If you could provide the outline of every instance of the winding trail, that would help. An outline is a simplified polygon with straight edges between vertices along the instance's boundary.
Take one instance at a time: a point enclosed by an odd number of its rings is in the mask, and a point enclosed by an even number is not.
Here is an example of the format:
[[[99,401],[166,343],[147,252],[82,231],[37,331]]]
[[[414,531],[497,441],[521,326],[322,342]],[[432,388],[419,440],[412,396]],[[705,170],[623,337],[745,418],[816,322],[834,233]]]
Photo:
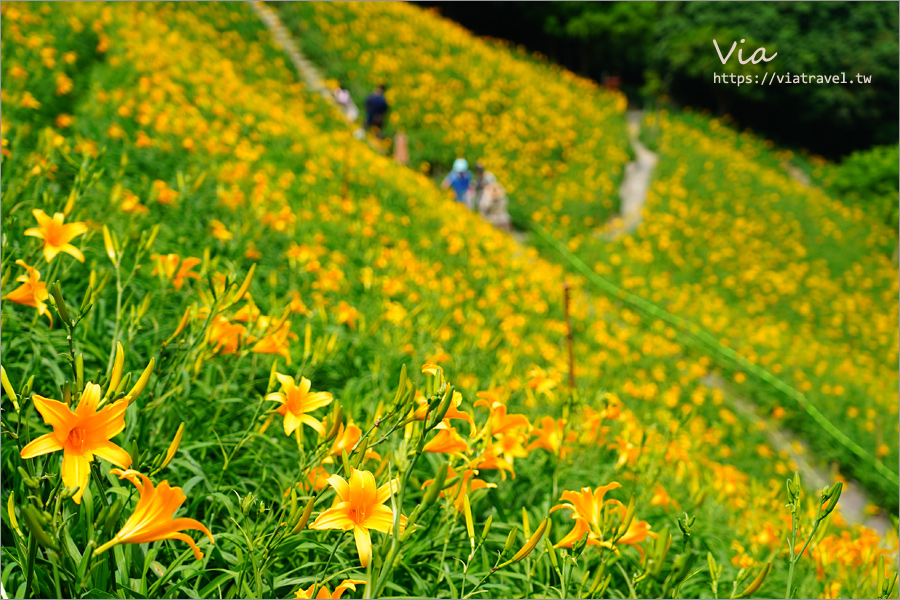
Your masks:
[[[609,223],[605,229],[604,235],[611,239],[616,239],[634,232],[643,220],[643,210],[651,183],[653,171],[658,161],[657,155],[646,147],[639,139],[643,110],[629,110],[626,114],[629,141],[635,153],[635,160],[626,165],[624,177],[620,189],[620,215]]]
[[[765,422],[765,430],[770,443],[776,451],[785,452],[797,466],[806,495],[810,495],[835,481],[833,474],[823,466],[812,462],[808,446],[793,433],[780,428],[771,420],[760,415],[757,405],[751,401],[735,396],[729,392],[723,378],[718,375],[709,375],[703,379],[703,384],[710,388],[722,390],[731,406],[752,426],[760,422]],[[888,532],[893,529],[890,520],[883,512],[873,515],[866,514],[865,510],[870,502],[863,486],[854,480],[844,478],[845,483],[837,509],[848,524],[859,524],[875,530],[883,540]]]
[[[282,23],[275,10],[260,1],[248,0],[249,4],[269,30],[276,44],[284,51],[297,73],[308,89],[319,94],[331,103],[337,105],[330,91],[325,84],[324,78],[317,68],[302,53],[288,30]]]

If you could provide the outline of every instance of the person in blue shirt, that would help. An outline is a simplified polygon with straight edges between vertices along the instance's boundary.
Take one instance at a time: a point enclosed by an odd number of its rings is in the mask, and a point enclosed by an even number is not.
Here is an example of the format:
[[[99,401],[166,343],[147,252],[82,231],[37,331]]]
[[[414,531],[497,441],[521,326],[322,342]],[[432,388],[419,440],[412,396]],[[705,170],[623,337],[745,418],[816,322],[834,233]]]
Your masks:
[[[385,125],[385,119],[389,106],[385,98],[386,85],[382,84],[375,88],[374,92],[367,97],[365,101],[366,117],[365,125],[366,129],[377,128],[380,135]]]
[[[468,163],[464,158],[459,158],[454,161],[452,170],[444,179],[441,185],[443,189],[452,188],[456,195],[456,201],[468,205],[468,198],[472,175],[468,168]]]

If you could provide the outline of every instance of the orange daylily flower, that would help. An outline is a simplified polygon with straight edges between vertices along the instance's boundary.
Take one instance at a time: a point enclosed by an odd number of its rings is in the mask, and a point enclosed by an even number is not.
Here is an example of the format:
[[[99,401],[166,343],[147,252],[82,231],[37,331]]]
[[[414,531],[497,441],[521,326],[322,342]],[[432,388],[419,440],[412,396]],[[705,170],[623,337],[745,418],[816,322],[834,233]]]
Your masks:
[[[515,473],[511,463],[503,457],[497,455],[498,446],[495,444],[490,444],[484,450],[480,456],[471,461],[470,467],[479,470],[501,470],[501,477],[505,480],[505,471],[509,471],[514,479]]]
[[[290,435],[302,424],[306,424],[316,430],[320,435],[324,435],[325,431],[320,421],[316,419],[308,413],[332,403],[333,398],[332,394],[325,392],[310,393],[311,383],[307,378],[301,377],[299,387],[292,377],[276,372],[276,376],[282,387],[283,392],[274,392],[267,395],[266,400],[282,403],[277,412],[284,417],[284,430],[286,435]]]
[[[575,521],[574,528],[555,546],[569,548],[588,533],[587,545],[598,545],[615,550],[614,544],[604,538],[604,532],[600,530],[605,505],[613,505],[613,510],[618,513],[620,524],[627,514],[627,508],[617,500],[603,498],[608,491],[622,486],[617,482],[612,482],[593,491],[588,487],[582,488],[580,492],[564,491],[560,499],[569,501],[551,508],[551,512],[564,507],[573,511],[571,516]],[[643,554],[643,550],[637,546],[648,537],[656,534],[650,533],[650,526],[647,522],[633,519],[626,531],[615,543],[631,545]],[[619,524],[616,524],[614,529],[618,529]]]
[[[342,300],[337,307],[337,322],[340,324],[346,324],[351,330],[355,330],[357,320],[361,314],[356,308]]]
[[[101,386],[88,382],[77,407],[74,412],[64,403],[33,394],[34,404],[46,423],[52,426],[54,431],[36,438],[21,450],[21,458],[28,459],[63,449],[62,479],[67,487],[80,487],[72,499],[80,504],[82,496],[89,483],[91,462],[95,455],[125,469],[131,464],[131,457],[126,451],[109,440],[125,429],[124,413],[128,406],[128,400],[120,400],[98,412],[97,408],[101,395]]]
[[[349,482],[337,475],[333,475],[327,480],[337,493],[334,506],[319,515],[309,528],[317,530],[340,529],[344,531],[353,530],[361,565],[367,567],[372,557],[370,529],[387,533],[392,532],[395,514],[392,509],[384,505],[397,484],[397,479],[376,488],[375,477],[371,472],[353,469]],[[400,514],[400,531],[406,527],[406,517]]]
[[[528,445],[526,449],[529,451],[536,448],[541,448],[560,458],[564,458],[571,451],[571,447],[565,445],[563,438],[564,427],[567,422],[563,419],[554,420],[551,416],[546,416],[541,419],[539,427],[534,427],[531,432],[537,438]],[[570,430],[565,436],[565,442],[574,442],[577,438],[577,434]]]
[[[320,585],[314,600],[324,600],[337,599],[341,598],[342,594],[348,589],[355,591],[357,585],[362,585],[366,584],[366,580],[346,579],[331,592],[325,585]],[[295,598],[303,600],[311,600],[313,590],[316,586],[312,585],[307,588],[295,591]]]
[[[449,427],[448,420],[455,419],[463,420],[469,423],[470,427],[470,435],[474,434],[475,428],[474,421],[471,415],[464,411],[460,411],[459,407],[462,401],[462,394],[455,390],[452,395],[450,405],[442,421],[436,428],[444,429]],[[426,419],[428,412],[428,402],[424,395],[417,395],[415,401],[417,405],[413,413],[412,418],[420,421]]]
[[[215,238],[221,241],[227,241],[232,239],[233,235],[221,221],[217,220],[212,220],[210,224],[212,228],[211,235]]]
[[[223,317],[218,317],[209,327],[207,335],[207,343],[214,345],[215,350],[223,354],[233,354],[237,352],[242,338],[246,334],[246,329],[243,325],[231,323],[229,320]]]
[[[424,452],[435,453],[444,453],[469,452],[469,447],[465,441],[453,427],[438,429],[437,435],[424,445]]]
[[[157,262],[157,266],[152,273],[152,275],[162,274],[167,278],[171,280],[176,290],[180,290],[183,286],[185,279],[190,278],[199,279],[199,274],[189,270],[202,263],[201,259],[194,257],[187,257],[182,260],[180,256],[176,254],[171,254],[163,255],[155,254],[150,257]]]
[[[255,353],[266,354],[276,354],[285,358],[287,364],[291,365],[291,359],[288,339],[292,339],[297,340],[298,336],[290,330],[291,322],[286,320],[278,329],[265,335],[261,338],[252,346],[251,351]]]
[[[38,223],[39,227],[26,229],[24,233],[27,236],[36,237],[44,241],[43,253],[45,260],[49,263],[61,252],[65,252],[83,263],[85,258],[81,251],[69,242],[75,238],[86,233],[88,229],[85,223],[79,222],[64,224],[64,213],[57,213],[51,218],[43,210],[33,209],[33,214]]]
[[[602,541],[602,533],[598,529],[604,506],[616,502],[612,499],[604,499],[606,493],[622,486],[617,482],[612,482],[604,486],[598,486],[593,492],[590,487],[584,487],[579,492],[567,490],[562,493],[561,499],[569,502],[557,505],[551,508],[550,512],[563,508],[573,510],[571,517],[575,520],[575,526],[567,535],[556,544],[557,547],[570,547],[584,536],[584,534],[589,532],[588,545],[599,545]]]
[[[15,262],[26,270],[26,274],[19,276],[15,279],[23,284],[8,294],[1,299],[28,306],[35,307],[38,311],[39,315],[47,314],[52,324],[52,316],[45,302],[49,296],[47,289],[46,283],[40,281],[40,272],[36,269],[26,264],[23,260],[20,259]]]
[[[187,498],[180,487],[171,487],[167,481],[163,481],[156,488],[148,477],[134,470],[111,469],[111,473],[118,475],[120,479],[127,479],[137,488],[140,498],[132,514],[114,538],[94,551],[100,553],[118,544],[129,543],[139,544],[168,539],[176,539],[186,542],[191,548],[197,560],[203,559],[203,554],[189,535],[180,532],[186,529],[198,530],[206,534],[211,543],[215,543],[212,535],[208,528],[198,521],[190,518],[173,518],[174,514]]]
[[[178,196],[178,192],[168,187],[167,182],[158,179],[153,182],[153,190],[155,194],[157,203],[158,202],[165,205],[175,205]]]
[[[527,417],[522,414],[507,414],[507,407],[503,404],[499,402],[490,402],[484,399],[480,399],[475,402],[475,406],[485,406],[490,410],[489,421],[489,427],[486,425],[482,430],[482,434],[486,434],[489,430],[491,435],[500,435],[520,427],[530,431],[531,425]]]

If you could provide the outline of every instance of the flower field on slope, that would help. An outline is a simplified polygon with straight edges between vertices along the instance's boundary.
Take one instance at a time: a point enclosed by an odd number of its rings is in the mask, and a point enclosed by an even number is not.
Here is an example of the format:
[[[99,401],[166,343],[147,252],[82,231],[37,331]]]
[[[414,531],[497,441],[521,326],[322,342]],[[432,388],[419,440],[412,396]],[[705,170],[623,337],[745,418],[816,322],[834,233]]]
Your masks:
[[[643,131],[660,156],[643,223],[634,236],[607,242],[603,227],[611,212],[593,207],[586,218],[572,218],[592,191],[574,180],[549,204],[537,189],[561,180],[529,166],[527,157],[499,167],[501,180],[514,182],[510,205],[520,207],[519,225],[544,227],[610,281],[704,328],[723,343],[791,385],[868,456],[865,460],[825,433],[793,400],[743,372],[733,372],[734,394],[751,397],[777,421],[804,434],[822,461],[837,461],[870,489],[877,502],[892,513],[897,510],[898,432],[898,276],[888,257],[895,234],[856,207],[848,207],[814,188],[804,188],[779,169],[790,153],[770,150],[771,145],[700,115],[671,116],[663,112],[648,116]],[[294,3],[279,6],[302,46],[333,75],[349,85],[357,78],[369,86],[383,80],[394,82],[394,127],[439,141],[441,130],[445,147],[465,156],[481,155],[481,135],[491,127],[474,123],[467,129],[447,118],[462,106],[480,112],[482,121],[493,119],[494,108],[478,99],[495,89],[513,58],[481,42],[463,43],[459,27],[408,5],[381,3]],[[622,139],[621,114],[580,109],[580,133],[610,143],[607,131]],[[539,114],[551,88],[535,75],[520,84],[529,91],[515,105],[526,114]],[[532,146],[559,129],[549,119],[515,137],[515,145]],[[620,172],[615,154],[594,153],[591,165]],[[561,159],[567,174],[582,173],[576,147]],[[587,97],[600,107],[612,97],[593,89]],[[455,87],[461,70],[468,74],[468,88]],[[509,138],[498,135],[493,144],[501,149]],[[678,385],[665,390],[674,397],[684,393]],[[555,87],[548,97],[564,97]],[[871,466],[880,462],[881,474]]]
[[[534,61],[513,48],[481,41],[459,26],[404,3],[367,4],[287,3],[276,6],[289,27],[299,30],[297,41],[310,58],[323,67],[325,74],[352,88],[359,104],[375,85],[388,83],[386,97],[391,106],[387,132],[405,131],[409,137],[410,165],[425,172],[446,172],[455,158],[464,156],[473,164],[478,159],[497,176],[511,195],[510,213],[515,223],[526,224],[538,208],[557,215],[547,225],[561,235],[604,223],[618,208],[618,186],[630,154],[624,119],[625,95],[600,90],[596,84],[562,69]]]
[[[795,466],[768,446],[765,430],[750,429],[702,379],[712,371],[710,359],[678,343],[674,331],[590,292],[584,283],[454,205],[425,177],[391,162],[353,139],[334,110],[296,84],[262,26],[245,4],[3,4],[3,512],[3,590],[11,597],[323,597],[335,594],[410,596],[688,596],[778,595],[787,587],[790,515],[783,481]],[[885,541],[864,528],[845,526],[837,511],[825,520],[792,575],[799,596],[878,595],[883,584],[877,558]],[[569,393],[563,285],[570,282],[577,392]],[[802,519],[801,545],[820,506],[815,489],[792,501]]]

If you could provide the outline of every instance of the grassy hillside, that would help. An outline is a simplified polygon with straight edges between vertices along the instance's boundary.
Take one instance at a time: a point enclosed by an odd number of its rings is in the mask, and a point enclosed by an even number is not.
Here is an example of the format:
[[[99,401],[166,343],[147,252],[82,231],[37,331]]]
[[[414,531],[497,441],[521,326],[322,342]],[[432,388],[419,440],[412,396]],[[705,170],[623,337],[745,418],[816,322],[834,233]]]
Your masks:
[[[744,372],[733,372],[734,395],[751,397],[779,422],[802,433],[823,461],[836,461],[864,483],[892,513],[897,507],[898,276],[889,259],[896,235],[868,213],[791,180],[781,165],[792,156],[749,134],[739,134],[721,122],[688,112],[675,117],[664,112],[648,116],[643,136],[661,156],[641,229],[618,242],[606,242],[605,225],[612,213],[590,209],[591,217],[571,218],[592,194],[589,183],[578,180],[564,184],[554,169],[570,174],[583,173],[582,160],[593,169],[620,169],[605,153],[574,151],[563,157],[538,156],[535,168],[519,160],[502,168],[501,180],[512,182],[511,204],[526,208],[519,220],[521,228],[543,227],[611,282],[707,330],[718,341],[785,382],[846,439],[860,446],[854,452],[815,422],[799,402]],[[460,153],[460,129],[443,116],[496,89],[497,74],[513,59],[501,49],[479,41],[463,44],[459,27],[405,4],[305,3],[280,6],[303,48],[332,75],[363,90],[381,80],[398,81],[390,98],[398,107],[392,123],[415,140],[419,135],[438,142],[442,131],[444,151]],[[543,80],[521,79],[529,93],[509,107],[496,109],[502,119],[515,107],[529,115],[547,104],[562,113],[569,108],[544,99],[566,97]],[[586,118],[572,135],[591,136],[609,144],[608,131],[623,139],[620,116],[608,115],[603,121]],[[537,145],[553,127],[542,127],[515,137],[516,145]],[[598,89],[580,96],[600,107],[616,98]],[[565,185],[566,192],[549,205],[540,189]],[[440,106],[418,96],[424,86],[441,98]],[[479,146],[465,137],[465,155],[479,155]],[[468,74],[467,86],[457,89],[460,68]],[[493,119],[494,109],[485,109],[482,120]],[[496,144],[501,147],[508,138],[498,134]],[[580,109],[578,115],[593,115],[592,110]],[[544,256],[557,261],[555,250]]]
[[[749,427],[703,379],[713,369],[709,358],[679,343],[673,330],[595,294],[586,283],[452,203],[425,175],[397,165],[354,138],[333,107],[302,89],[247,4],[63,4],[3,3],[3,318],[2,585],[9,597],[306,597],[351,579],[357,596],[697,596],[717,593],[780,594],[789,584],[784,479],[796,466],[769,446],[763,429]],[[874,595],[882,582],[874,559],[885,540],[832,514],[792,578],[800,596]],[[584,487],[599,489],[615,481],[583,533],[568,508],[549,513]],[[569,390],[563,281],[569,281],[577,389]],[[794,500],[804,542],[820,503],[815,489]],[[356,511],[331,523],[333,503],[342,497]],[[591,534],[587,548],[555,548],[569,540]],[[59,231],[37,210],[55,216],[76,227]],[[616,119],[615,100],[599,95],[599,105]],[[111,461],[150,478],[111,472]],[[354,537],[328,528],[351,520]],[[522,548],[528,557],[493,571]],[[106,421],[89,420],[98,401]],[[546,79],[559,76],[528,61]],[[180,528],[200,546],[193,552]]]

